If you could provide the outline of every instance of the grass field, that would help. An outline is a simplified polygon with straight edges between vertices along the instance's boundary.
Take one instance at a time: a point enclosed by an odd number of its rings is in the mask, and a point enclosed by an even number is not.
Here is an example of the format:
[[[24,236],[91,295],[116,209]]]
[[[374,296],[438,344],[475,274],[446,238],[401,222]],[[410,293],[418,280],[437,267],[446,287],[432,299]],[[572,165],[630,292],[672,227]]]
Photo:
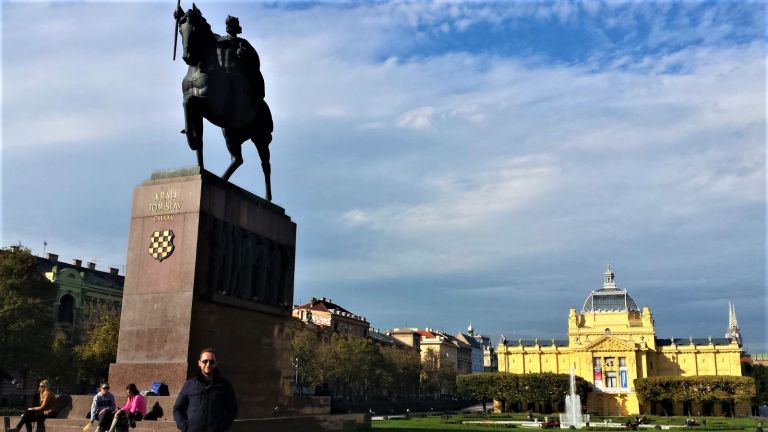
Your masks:
[[[494,431],[498,432],[507,429],[520,429],[521,432],[530,428],[504,424],[494,425],[464,425],[461,421],[482,419],[497,420],[525,420],[525,414],[518,415],[453,415],[443,419],[439,416],[415,417],[408,419],[397,419],[378,421],[373,422],[373,430],[384,430],[422,432],[439,430],[452,432],[471,431]],[[754,432],[759,420],[752,418],[732,418],[704,417],[696,419],[701,425],[688,428],[674,428],[670,430],[689,431],[749,432]],[[685,423],[686,417],[660,417],[652,416],[648,417],[650,425],[664,425],[681,426]],[[593,427],[584,430],[613,430],[620,431],[625,429],[615,428],[606,428],[600,427],[603,422],[603,417],[597,417],[592,420]],[[613,423],[623,423],[627,419],[619,417],[611,418]],[[655,428],[640,428],[640,430],[655,431]]]

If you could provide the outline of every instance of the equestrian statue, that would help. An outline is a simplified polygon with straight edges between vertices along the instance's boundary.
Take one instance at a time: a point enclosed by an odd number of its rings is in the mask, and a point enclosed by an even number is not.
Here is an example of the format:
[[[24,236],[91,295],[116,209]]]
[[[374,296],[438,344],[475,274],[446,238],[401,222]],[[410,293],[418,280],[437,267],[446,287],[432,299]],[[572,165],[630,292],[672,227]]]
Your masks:
[[[265,87],[257,52],[248,41],[237,36],[242,30],[236,17],[228,16],[226,20],[226,35],[222,37],[214,33],[199,9],[193,2],[192,9],[183,12],[179,0],[174,16],[176,23],[175,38],[181,35],[183,51],[182,58],[189,68],[182,82],[185,129],[181,132],[186,134],[188,146],[196,152],[199,168],[204,170],[203,153],[203,118],[221,128],[227,148],[231,156],[231,163],[221,178],[227,180],[243,162],[241,146],[248,138],[254,143],[260,157],[266,185],[266,198],[271,201],[270,162],[269,144],[272,140],[273,123],[270,110],[265,100]],[[174,61],[176,54],[176,42],[174,48]]]

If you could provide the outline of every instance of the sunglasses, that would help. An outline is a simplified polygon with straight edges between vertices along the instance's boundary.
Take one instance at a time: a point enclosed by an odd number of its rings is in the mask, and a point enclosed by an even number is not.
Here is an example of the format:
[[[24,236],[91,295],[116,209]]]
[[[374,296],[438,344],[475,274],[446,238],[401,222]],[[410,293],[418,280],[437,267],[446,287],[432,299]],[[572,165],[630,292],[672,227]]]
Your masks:
[[[105,387],[100,388],[103,390],[109,390],[110,388],[109,386],[105,386]]]
[[[216,364],[216,360],[212,359],[204,359],[199,361],[202,362],[200,363],[214,365]]]

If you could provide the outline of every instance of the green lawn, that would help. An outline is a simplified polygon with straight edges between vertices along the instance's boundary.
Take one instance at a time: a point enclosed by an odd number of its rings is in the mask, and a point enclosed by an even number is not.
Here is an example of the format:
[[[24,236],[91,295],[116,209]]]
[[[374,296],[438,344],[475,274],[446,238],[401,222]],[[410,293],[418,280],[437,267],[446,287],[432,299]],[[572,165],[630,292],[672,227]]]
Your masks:
[[[398,419],[379,421],[374,421],[372,430],[384,429],[396,431],[403,431],[422,432],[439,430],[444,431],[493,431],[497,432],[515,427],[511,425],[464,425],[460,423],[464,420],[474,420],[486,418],[493,420],[523,420],[526,415],[453,415],[446,420],[439,416],[419,417],[408,419]],[[714,430],[720,432],[753,432],[759,420],[751,418],[733,418],[703,417],[696,420],[702,425],[695,427],[683,429],[672,429],[672,431],[701,431]],[[668,417],[648,416],[651,425],[681,425],[685,423],[686,417]],[[627,419],[619,417],[612,419],[613,423],[623,423]],[[593,418],[592,426],[598,426],[596,420],[602,423],[603,417]],[[517,427],[521,432],[530,428]],[[642,428],[639,430],[655,431],[655,429]],[[620,431],[624,429],[610,429]]]
[[[467,425],[448,423],[455,420],[444,421],[439,417],[426,417],[422,418],[414,418],[407,420],[398,419],[373,422],[373,430],[385,429],[399,431],[406,431],[419,432],[439,430],[444,431],[494,431],[498,432],[505,429],[503,426],[489,426]]]

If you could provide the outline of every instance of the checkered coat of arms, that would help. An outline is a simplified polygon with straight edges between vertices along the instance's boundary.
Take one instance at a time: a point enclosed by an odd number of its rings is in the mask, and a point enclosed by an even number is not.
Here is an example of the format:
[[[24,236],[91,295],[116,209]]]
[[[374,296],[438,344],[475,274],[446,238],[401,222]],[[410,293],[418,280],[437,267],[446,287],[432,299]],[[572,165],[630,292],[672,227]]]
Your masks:
[[[173,240],[175,236],[172,230],[163,230],[161,231],[154,231],[151,236],[150,241],[150,245],[148,249],[149,254],[155,259],[161,261],[169,257],[172,253],[174,249]]]

